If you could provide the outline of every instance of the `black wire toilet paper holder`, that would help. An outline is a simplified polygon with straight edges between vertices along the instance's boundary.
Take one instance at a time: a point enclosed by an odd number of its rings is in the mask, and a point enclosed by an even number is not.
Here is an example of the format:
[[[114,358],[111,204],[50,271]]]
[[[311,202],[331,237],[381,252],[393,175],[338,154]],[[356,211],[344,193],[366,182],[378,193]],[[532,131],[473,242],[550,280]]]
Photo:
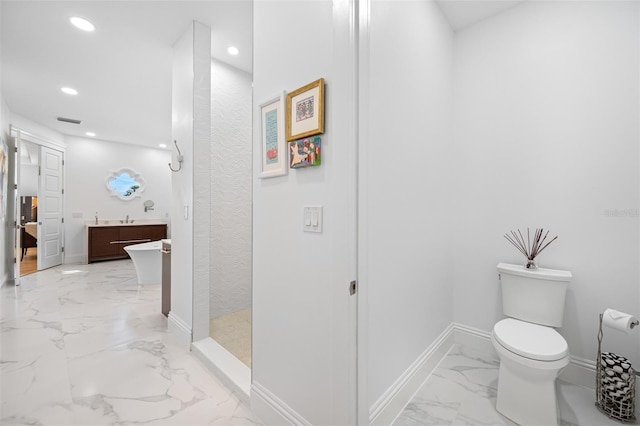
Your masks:
[[[604,360],[601,346],[603,335],[602,327],[603,319],[602,312],[599,316],[598,347],[598,352],[596,362],[596,400],[595,405],[602,413],[613,419],[625,423],[636,421],[635,412],[635,388],[636,372],[626,358],[620,357],[612,353],[604,353]],[[634,323],[631,328],[638,325]],[[608,365],[603,366],[603,362]],[[627,365],[626,369],[623,365]],[[615,369],[612,367],[620,367]]]

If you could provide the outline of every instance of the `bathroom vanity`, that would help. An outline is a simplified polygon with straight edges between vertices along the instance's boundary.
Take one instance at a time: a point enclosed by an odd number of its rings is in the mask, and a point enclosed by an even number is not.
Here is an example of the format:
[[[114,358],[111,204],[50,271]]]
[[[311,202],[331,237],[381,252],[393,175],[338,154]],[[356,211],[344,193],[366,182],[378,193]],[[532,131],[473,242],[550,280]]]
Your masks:
[[[88,263],[99,261],[122,259],[129,257],[124,248],[125,246],[135,244],[159,240],[167,238],[167,227],[166,223],[157,222],[147,223],[117,223],[120,221],[110,221],[97,224],[91,223],[87,223],[88,253]]]

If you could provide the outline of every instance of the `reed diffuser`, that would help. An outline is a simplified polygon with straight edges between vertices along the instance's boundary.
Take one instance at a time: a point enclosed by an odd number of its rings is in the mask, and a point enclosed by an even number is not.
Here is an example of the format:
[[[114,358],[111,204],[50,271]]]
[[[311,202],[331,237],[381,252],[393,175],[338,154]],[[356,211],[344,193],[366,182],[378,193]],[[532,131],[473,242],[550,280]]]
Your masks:
[[[558,238],[558,235],[545,244],[549,231],[547,231],[543,237],[544,228],[536,228],[533,239],[531,239],[529,228],[527,228],[527,239],[525,240],[523,235],[518,228],[517,232],[511,231],[511,235],[505,233],[504,237],[513,245],[525,256],[527,260],[525,264],[525,269],[536,269],[538,268],[535,262],[535,258],[550,244]]]

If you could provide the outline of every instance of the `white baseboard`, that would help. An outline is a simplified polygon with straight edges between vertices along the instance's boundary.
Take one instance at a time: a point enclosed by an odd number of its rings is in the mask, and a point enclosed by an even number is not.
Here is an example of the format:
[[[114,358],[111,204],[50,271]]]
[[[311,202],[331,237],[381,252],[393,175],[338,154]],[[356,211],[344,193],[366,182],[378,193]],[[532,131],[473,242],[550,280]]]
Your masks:
[[[492,356],[497,359],[498,356],[491,342],[491,335],[489,332],[460,324],[454,322],[452,326],[454,337],[454,342],[462,346],[465,346]]]
[[[568,366],[564,368],[559,377],[559,379],[572,384],[596,390],[595,389],[596,377],[596,365],[595,361],[585,359],[571,356],[571,360]]]
[[[309,426],[312,424],[259,383],[254,381],[251,387],[251,411],[266,425],[292,425]]]
[[[64,264],[86,264],[87,262],[87,254],[85,253],[83,254],[75,254],[73,255],[65,254],[64,259]]]
[[[409,367],[373,405],[370,409],[369,418],[371,425],[388,425],[392,423],[435,368],[440,361],[446,354],[454,343],[453,324],[450,324],[434,341]]]
[[[246,404],[250,404],[251,376],[251,371],[249,367],[244,364],[212,338],[208,337],[192,344],[193,353],[228,387]]]
[[[413,397],[417,391],[454,344],[458,344],[499,358],[491,342],[489,332],[484,331],[460,324],[452,323],[437,338],[387,390],[370,408],[370,425],[387,425],[391,424]],[[570,363],[560,374],[560,380],[580,386],[593,389],[595,385],[595,361],[572,357]]]
[[[191,331],[191,327],[183,320],[171,311],[170,310],[168,317],[168,329],[170,333],[174,334],[175,337],[177,337],[178,341],[185,345],[189,349],[191,349],[192,335]]]

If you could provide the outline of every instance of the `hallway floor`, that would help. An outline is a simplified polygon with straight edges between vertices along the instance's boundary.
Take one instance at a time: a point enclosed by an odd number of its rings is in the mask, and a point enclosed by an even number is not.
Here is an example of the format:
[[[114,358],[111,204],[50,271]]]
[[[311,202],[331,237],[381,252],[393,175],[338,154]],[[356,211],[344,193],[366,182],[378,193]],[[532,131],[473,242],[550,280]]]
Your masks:
[[[22,259],[20,263],[20,275],[23,276],[31,274],[37,271],[37,247],[33,247],[27,249],[26,253]]]
[[[4,286],[0,291],[0,425],[96,425],[119,424],[171,425],[251,425],[260,424],[248,408],[189,352],[177,343],[167,331],[167,320],[160,312],[160,286],[137,286],[133,265],[129,259],[85,265],[65,265],[36,273],[22,278],[20,287]]]
[[[454,345],[421,387],[392,425],[398,426],[421,425],[448,426],[475,425],[516,425],[495,411],[498,378],[499,362],[496,357],[464,347]],[[557,389],[562,426],[610,426],[622,424],[608,418],[599,412],[594,404],[595,398],[594,390],[559,381]]]

